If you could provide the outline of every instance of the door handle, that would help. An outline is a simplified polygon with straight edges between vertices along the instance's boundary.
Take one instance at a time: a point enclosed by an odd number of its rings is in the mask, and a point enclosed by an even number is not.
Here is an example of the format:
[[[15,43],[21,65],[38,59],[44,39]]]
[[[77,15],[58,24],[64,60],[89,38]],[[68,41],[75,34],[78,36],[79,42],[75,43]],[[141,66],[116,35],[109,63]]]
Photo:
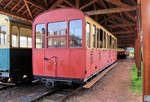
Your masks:
[[[48,58],[44,57],[44,60],[46,61],[50,60]]]
[[[45,62],[46,61],[51,60],[54,58],[56,61],[57,57],[55,56],[53,56],[49,58],[44,57]]]

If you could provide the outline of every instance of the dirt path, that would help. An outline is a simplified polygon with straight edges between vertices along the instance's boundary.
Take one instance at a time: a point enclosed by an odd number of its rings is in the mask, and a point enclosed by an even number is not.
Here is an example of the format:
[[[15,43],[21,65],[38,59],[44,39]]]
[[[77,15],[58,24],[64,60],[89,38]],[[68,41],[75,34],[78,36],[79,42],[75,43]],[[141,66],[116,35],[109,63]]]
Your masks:
[[[91,88],[80,92],[76,95],[69,99],[67,102],[142,102],[142,93],[133,93],[130,88],[131,81],[130,78],[130,71],[134,63],[134,59],[132,58],[127,58],[129,59],[121,60],[119,61],[118,65],[114,67],[114,69],[107,74],[104,78],[99,81],[96,85]]]

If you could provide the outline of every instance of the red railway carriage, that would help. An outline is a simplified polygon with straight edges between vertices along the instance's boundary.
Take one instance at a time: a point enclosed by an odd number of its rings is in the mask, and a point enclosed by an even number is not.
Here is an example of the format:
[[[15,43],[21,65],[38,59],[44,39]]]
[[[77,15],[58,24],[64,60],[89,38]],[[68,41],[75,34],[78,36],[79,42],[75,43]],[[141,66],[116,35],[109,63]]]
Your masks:
[[[117,53],[117,58],[120,59],[125,59],[128,55],[129,57],[129,52],[122,48],[118,48]]]
[[[86,81],[94,75],[105,68],[106,67],[114,63],[117,59],[117,51],[116,53],[117,40],[113,35],[89,17],[87,16],[81,11],[77,9],[69,8],[65,8],[61,9],[58,9],[44,12],[35,18],[33,24],[33,50],[32,48],[33,54],[33,74],[35,79],[39,79],[48,81],[57,81],[80,82],[84,82]]]

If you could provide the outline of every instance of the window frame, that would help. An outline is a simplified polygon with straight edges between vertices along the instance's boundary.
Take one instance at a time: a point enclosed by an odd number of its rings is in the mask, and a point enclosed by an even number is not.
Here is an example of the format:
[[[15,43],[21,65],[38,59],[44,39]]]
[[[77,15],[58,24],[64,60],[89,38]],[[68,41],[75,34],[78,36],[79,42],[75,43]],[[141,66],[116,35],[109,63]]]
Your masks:
[[[80,17],[79,19],[70,19],[68,22],[68,47],[71,48],[82,48],[83,46],[83,21]],[[81,20],[82,26],[81,30],[82,28],[82,36],[81,34],[82,38],[82,43],[81,47],[70,47],[70,22],[73,21],[76,20]]]
[[[103,39],[103,48],[107,48],[107,34],[105,30],[103,30],[103,36],[104,34]]]
[[[35,38],[34,42],[35,46],[34,45],[34,49],[45,49],[46,48],[45,43],[46,42],[45,39],[47,26],[45,23],[40,23],[36,24],[35,25],[35,29],[34,36],[35,34],[34,40]],[[36,48],[36,25],[40,25],[40,24],[44,24],[45,26],[45,30],[44,43],[44,47],[42,48]],[[33,43],[33,41],[31,42]],[[32,40],[33,40],[33,39],[32,38]],[[32,45],[33,45],[34,44],[32,44]],[[32,47],[33,49],[33,46]]]
[[[107,33],[107,48],[110,49],[110,35],[111,34]]]
[[[11,40],[11,46],[13,48],[20,48],[20,33],[19,35],[20,31],[19,26],[15,24],[12,24],[11,27],[11,32],[10,36]],[[13,27],[13,26],[17,27],[18,33],[17,31],[17,35],[13,34],[12,33],[13,29],[12,31]],[[16,36],[16,42],[17,46],[13,46],[13,42],[12,41],[13,41],[12,37],[13,35]]]
[[[96,39],[97,42],[97,47],[95,48],[100,48],[100,28],[95,29],[97,30],[97,34],[96,32],[97,36],[96,35],[97,41]]]
[[[7,24],[2,24],[4,25],[0,25],[1,29],[2,27],[6,27],[6,32],[5,30],[6,34],[4,34],[1,32],[0,32],[0,47],[2,45],[2,46],[7,44],[8,41],[7,40],[8,37],[7,36],[8,29]],[[4,39],[4,43],[5,44],[1,44],[1,33],[3,34]]]
[[[89,43],[88,41],[89,46],[87,46],[87,28],[86,31],[86,48],[91,48],[91,23],[87,22],[86,23],[86,28],[88,23],[89,25],[89,39],[88,37]]]
[[[32,48],[33,47],[32,44],[33,41],[32,40],[33,40],[31,36],[27,36],[27,44],[27,48]],[[31,47],[29,47],[29,40],[28,39],[31,38],[31,43]]]
[[[109,39],[110,49],[112,49],[112,36],[111,34]]]
[[[100,40],[102,44],[101,43],[100,48],[103,48],[104,47],[103,43],[104,39],[103,40],[104,35],[104,32],[102,28],[100,28]],[[102,37],[101,35],[102,33]],[[102,45],[102,46],[101,47],[101,45]]]
[[[96,48],[96,26],[97,25],[93,24],[92,29],[92,48]],[[95,35],[93,31],[93,29],[95,31]],[[94,35],[94,39],[93,37]],[[93,42],[93,40],[94,40],[94,41]]]
[[[31,36],[27,35],[21,35],[20,31],[21,33],[21,28],[28,29],[30,28],[26,27],[18,26],[19,28],[19,48],[32,48],[33,46],[32,42],[33,44],[32,39],[32,34],[31,32]],[[26,42],[26,47],[21,47],[21,42],[20,44],[21,40],[21,36],[26,37],[27,43]],[[28,40],[28,38],[31,38],[31,47],[27,46],[29,45]],[[32,29],[30,29],[31,31],[32,33]]]
[[[45,48],[49,49],[56,49],[54,48],[56,47],[51,47],[49,48],[48,45],[48,39],[51,38],[59,38],[63,37],[61,38],[65,37],[66,39],[66,47],[57,47],[60,48],[68,48],[68,21],[66,20],[62,21],[50,22],[47,22],[46,27],[46,32],[47,30],[46,34],[46,38],[45,42],[46,44]],[[66,22],[66,35],[56,35],[54,36],[55,35],[49,36],[48,33],[48,24],[51,23],[59,23],[60,22]]]
[[[19,42],[20,46],[19,44],[20,48],[28,48],[28,36],[19,36],[20,38],[20,42],[19,40],[20,44]],[[26,47],[21,47],[21,37],[25,37],[26,39]]]

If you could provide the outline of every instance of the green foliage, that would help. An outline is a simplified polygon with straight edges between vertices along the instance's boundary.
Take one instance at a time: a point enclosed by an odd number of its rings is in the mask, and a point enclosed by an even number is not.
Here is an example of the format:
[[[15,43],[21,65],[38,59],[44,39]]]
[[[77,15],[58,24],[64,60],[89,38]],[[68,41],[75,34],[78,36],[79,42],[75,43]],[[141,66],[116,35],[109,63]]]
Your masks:
[[[134,51],[130,51],[131,54],[134,54]]]
[[[142,74],[140,79],[137,78],[137,71],[138,71],[136,67],[136,66],[135,64],[132,68],[131,73],[131,89],[135,92],[142,92],[143,90],[143,73],[140,74]],[[142,68],[141,72],[143,72],[143,66],[142,64]]]

